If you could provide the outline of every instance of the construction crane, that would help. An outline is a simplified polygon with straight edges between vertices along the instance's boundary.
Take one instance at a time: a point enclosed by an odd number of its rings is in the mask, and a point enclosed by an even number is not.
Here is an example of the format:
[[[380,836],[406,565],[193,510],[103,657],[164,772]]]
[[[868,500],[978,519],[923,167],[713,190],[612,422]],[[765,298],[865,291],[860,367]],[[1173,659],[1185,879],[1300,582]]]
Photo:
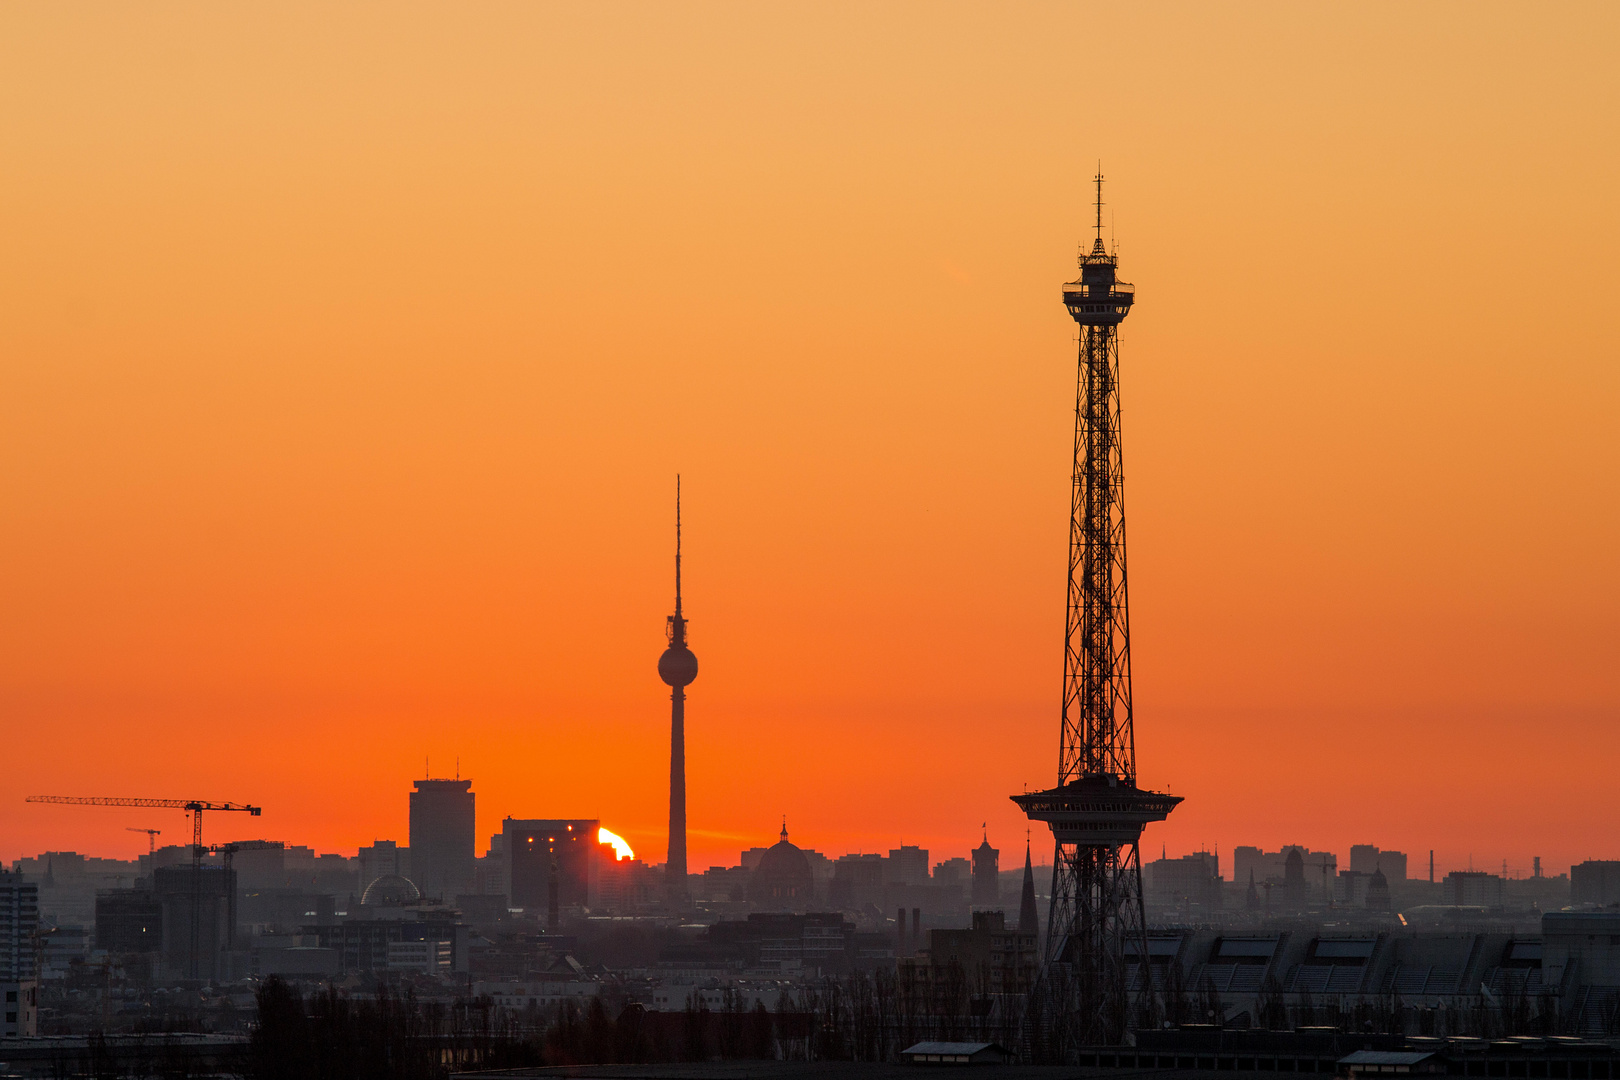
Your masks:
[[[147,834],[149,838],[149,855],[155,854],[155,836],[160,835],[162,830],[158,829],[141,828],[133,827],[126,827],[126,831],[138,832]]]
[[[199,800],[181,800],[103,797],[30,796],[25,799],[30,803],[182,809],[193,815],[193,861],[200,861],[203,850],[202,841],[202,816],[204,811],[242,811],[258,817],[261,813],[261,808],[235,803],[216,803]]]
[[[234,855],[239,851],[272,850],[285,850],[285,843],[281,841],[257,840],[245,840],[214,846],[209,849],[210,853],[220,854],[227,881],[233,868]],[[234,948],[234,933],[236,926],[236,895],[234,887],[229,895],[227,929],[227,948]]]
[[[229,866],[232,856],[240,851],[275,850],[284,850],[286,845],[284,841],[256,840],[245,840],[212,846],[207,850],[213,854],[220,854],[225,861],[225,865]]]
[[[1334,899],[1330,871],[1336,868],[1336,860],[1330,860],[1328,856],[1324,854],[1319,866],[1322,872],[1324,892],[1326,906],[1331,910],[1334,906]]]
[[[202,862],[207,850],[202,843],[202,824],[204,811],[246,812],[253,816],[260,816],[261,808],[239,803],[217,803],[201,800],[184,800],[106,797],[28,796],[25,802],[48,804],[181,809],[191,814],[193,826],[192,859],[192,899],[189,971],[189,978],[198,979],[199,937],[201,909]]]

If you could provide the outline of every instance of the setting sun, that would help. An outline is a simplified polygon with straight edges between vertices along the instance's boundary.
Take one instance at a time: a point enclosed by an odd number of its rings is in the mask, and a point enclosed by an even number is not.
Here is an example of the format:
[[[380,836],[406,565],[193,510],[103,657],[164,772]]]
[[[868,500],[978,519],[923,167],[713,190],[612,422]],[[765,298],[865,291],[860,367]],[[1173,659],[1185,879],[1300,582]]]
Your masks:
[[[634,854],[630,846],[624,839],[605,828],[599,828],[598,840],[600,844],[610,844],[614,849],[616,859],[628,859],[633,858]]]

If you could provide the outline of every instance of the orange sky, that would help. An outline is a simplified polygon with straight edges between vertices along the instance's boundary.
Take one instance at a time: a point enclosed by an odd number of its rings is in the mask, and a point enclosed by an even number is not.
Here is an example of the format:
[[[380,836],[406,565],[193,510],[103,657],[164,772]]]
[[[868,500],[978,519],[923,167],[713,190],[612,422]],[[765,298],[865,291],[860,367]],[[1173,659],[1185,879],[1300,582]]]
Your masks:
[[[831,852],[922,842],[940,856],[965,853],[984,820],[1005,850],[1023,837],[1009,794],[1055,774],[1074,352],[1058,289],[1085,234],[1089,177],[1102,157],[1124,271],[1140,298],[1121,339],[1141,778],[1187,798],[1147,847],[1378,843],[1453,866],[1620,857],[1620,558],[1620,334],[1612,312],[1620,274],[1620,11],[1612,5],[966,5],[663,5],[5,4],[0,33],[0,858],[54,848],[131,856],[149,824],[180,840],[183,814],[25,806],[31,792],[252,800],[263,819],[213,821],[209,839],[263,834],[336,850],[406,833],[406,789],[425,759],[475,779],[484,836],[505,816],[598,816],[654,860],[663,853],[668,699],[653,670],[670,604],[672,476],[685,474],[690,632],[703,667],[688,704],[693,866],[770,841],[784,812],[796,841]]]

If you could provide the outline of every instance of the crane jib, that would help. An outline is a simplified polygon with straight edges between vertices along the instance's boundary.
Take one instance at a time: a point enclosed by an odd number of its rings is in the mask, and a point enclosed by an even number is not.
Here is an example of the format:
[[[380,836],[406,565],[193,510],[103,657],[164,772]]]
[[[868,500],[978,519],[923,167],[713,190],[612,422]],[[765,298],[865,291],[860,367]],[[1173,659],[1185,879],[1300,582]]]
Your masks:
[[[28,796],[24,801],[32,803],[119,807],[183,809],[191,814],[193,828],[191,870],[192,884],[190,962],[190,978],[199,977],[199,929],[202,897],[203,857],[208,850],[203,845],[203,812],[208,811],[226,811],[245,812],[253,816],[261,816],[261,808],[239,803],[215,803],[203,800],[186,800],[108,797]],[[230,873],[229,864],[234,851],[257,842],[246,842],[238,845],[227,845],[223,851],[227,877]]]

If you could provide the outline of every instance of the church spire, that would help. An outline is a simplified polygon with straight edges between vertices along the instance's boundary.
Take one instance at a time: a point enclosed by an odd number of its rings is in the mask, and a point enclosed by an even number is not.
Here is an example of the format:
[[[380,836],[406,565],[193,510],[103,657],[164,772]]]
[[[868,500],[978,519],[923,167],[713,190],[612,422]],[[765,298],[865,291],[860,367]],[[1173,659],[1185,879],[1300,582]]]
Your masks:
[[[1018,927],[1019,933],[1039,933],[1038,914],[1030,847],[1026,836],[1026,862],[1022,889]]]

